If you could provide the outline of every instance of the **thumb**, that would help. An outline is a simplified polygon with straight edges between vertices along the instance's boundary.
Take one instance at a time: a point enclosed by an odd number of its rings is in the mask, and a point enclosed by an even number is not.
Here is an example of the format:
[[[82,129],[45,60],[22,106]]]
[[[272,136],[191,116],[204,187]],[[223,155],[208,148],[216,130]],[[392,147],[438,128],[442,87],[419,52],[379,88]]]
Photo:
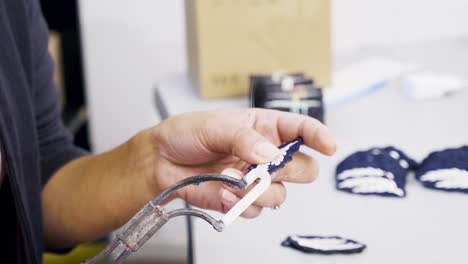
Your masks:
[[[235,133],[230,144],[231,152],[247,163],[256,164],[264,163],[272,161],[280,155],[280,150],[272,143],[266,138],[252,128],[248,127],[242,127]]]

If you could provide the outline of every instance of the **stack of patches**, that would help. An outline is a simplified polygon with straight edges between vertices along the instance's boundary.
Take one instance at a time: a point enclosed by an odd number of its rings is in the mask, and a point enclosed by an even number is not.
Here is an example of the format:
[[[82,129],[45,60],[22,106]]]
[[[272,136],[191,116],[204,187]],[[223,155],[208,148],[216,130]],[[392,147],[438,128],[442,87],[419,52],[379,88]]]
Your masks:
[[[405,189],[406,177],[408,170],[413,169],[417,166],[416,162],[401,151],[393,147],[388,147],[384,148],[373,148],[366,151],[357,152],[349,156],[338,165],[336,171],[336,188],[346,192],[364,195],[368,195],[372,194],[376,195],[385,196],[404,197],[406,194]]]
[[[441,151],[433,152],[424,159],[416,173],[416,179],[420,181],[425,187],[446,191],[468,193],[468,146],[462,146],[464,147],[453,149],[448,149]]]
[[[354,194],[402,197],[406,196],[405,186],[407,173],[411,170],[416,170],[416,179],[428,188],[452,192],[460,192],[468,194],[468,146],[464,146],[456,149],[449,149],[433,152],[426,157],[420,165],[401,151],[393,147],[379,148],[373,148],[366,151],[359,151],[349,156],[338,165],[336,171],[336,189]]]
[[[352,154],[346,158],[336,167],[336,186],[338,190],[361,195],[374,195],[394,197],[402,197],[406,195],[405,186],[407,173],[411,170],[416,170],[416,179],[426,187],[446,191],[468,193],[468,145],[459,148],[433,152],[426,157],[420,165],[399,150],[393,147],[377,148],[372,148],[366,151],[360,151]],[[327,237],[317,236],[301,236],[295,235],[289,237],[281,244],[286,247],[290,247],[306,253],[329,254],[342,254],[361,253],[367,246],[357,241],[336,236]]]

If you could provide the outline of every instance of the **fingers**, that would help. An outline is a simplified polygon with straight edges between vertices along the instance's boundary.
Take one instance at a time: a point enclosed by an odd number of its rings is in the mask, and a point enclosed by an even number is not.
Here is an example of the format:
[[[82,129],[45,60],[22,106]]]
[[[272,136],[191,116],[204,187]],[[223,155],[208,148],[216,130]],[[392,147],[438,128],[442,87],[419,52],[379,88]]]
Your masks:
[[[314,181],[318,177],[319,173],[319,163],[312,157],[300,152],[294,154],[292,161],[288,163],[285,167],[279,170],[276,175],[273,173],[273,181],[278,182],[285,181],[283,182],[300,183],[309,183]]]
[[[234,136],[232,144],[232,150],[233,154],[239,157],[246,162],[254,164],[269,162],[277,158],[280,154],[280,150],[276,146],[255,130],[249,127],[242,127],[238,129]]]
[[[272,114],[276,116],[276,122],[275,122],[278,135],[283,142],[290,141],[300,136],[304,138],[304,144],[324,154],[331,155],[336,151],[336,143],[335,138],[330,129],[317,120],[308,116],[285,112],[267,110],[265,109],[257,109],[257,119],[271,119]]]
[[[285,201],[287,194],[286,188],[282,182],[301,183],[309,183],[313,181],[317,178],[319,171],[319,165],[317,161],[311,157],[302,153],[296,153],[292,161],[283,168],[279,172],[274,178],[274,181],[266,192],[256,200],[255,205],[262,207],[273,207],[281,204]],[[245,190],[240,190],[232,186],[225,185],[225,187],[238,197],[242,197],[247,193],[248,193],[253,186]],[[243,176],[240,171],[229,169],[229,173],[239,178]]]
[[[180,190],[180,197],[190,203],[190,204],[201,208],[215,210],[220,212],[224,211],[225,207],[228,202],[221,196],[223,188],[223,184],[219,182],[208,182],[198,185],[190,185],[185,187]]]
[[[234,205],[242,199],[227,189],[220,189],[220,194],[223,204],[223,213],[225,213],[229,211]],[[262,211],[262,207],[255,205],[250,205],[241,215],[242,217],[247,218],[254,218],[260,215],[261,211]]]
[[[262,207],[254,205],[250,205],[241,215],[241,217],[243,217],[249,219],[255,218],[259,216],[261,213],[263,209]]]
[[[280,205],[285,201],[286,197],[286,189],[283,183],[279,182],[274,182],[276,183],[272,183],[265,193],[262,194],[253,204],[262,207],[274,207]],[[233,188],[234,187],[225,186],[226,190],[227,189],[238,197],[242,197],[246,195],[253,187],[253,186],[245,190],[241,190]]]
[[[197,137],[197,141],[201,142],[206,149],[213,153],[231,153],[248,163],[255,164],[270,162],[279,156],[280,152],[276,145],[254,128],[257,118],[254,109],[232,109],[226,110],[212,111],[200,113],[201,116],[205,116],[204,121],[198,124],[199,128],[193,132]]]
[[[188,201],[193,205],[202,208],[219,211],[225,213],[231,209],[236,203],[240,201],[243,195],[238,196],[233,191],[237,187],[230,187],[219,182],[207,182],[199,185],[191,185],[180,190],[186,190],[179,196]],[[253,218],[259,216],[262,210],[262,206],[252,204],[240,215],[245,218]],[[243,175],[241,172],[235,169],[226,169],[221,174],[241,179]]]
[[[241,216],[247,218],[253,218],[258,216],[261,212],[264,207],[273,207],[281,204],[285,201],[286,197],[286,190],[285,186],[281,183],[273,183],[266,192],[257,199],[249,208],[245,210]],[[246,190],[241,190],[231,186],[223,184],[224,188],[220,192],[220,196],[223,202],[223,211],[226,212],[230,209],[243,197],[248,193],[253,186]],[[243,176],[242,172],[236,169],[228,168],[223,171],[222,174],[241,179]]]
[[[200,134],[201,141],[206,148],[213,152],[220,153],[226,153],[231,152],[247,163],[256,164],[268,162],[272,161],[279,155],[279,151],[276,146],[278,143],[290,141],[300,136],[304,139],[304,144],[316,150],[325,154],[330,155],[334,153],[336,149],[336,145],[334,136],[328,128],[317,120],[307,116],[279,111],[264,109],[236,109],[213,112],[209,115],[206,112],[207,117]]]
[[[185,165],[197,165],[211,162],[215,160],[224,158],[226,154],[232,153],[245,162],[252,164],[258,164],[273,161],[279,154],[277,145],[294,139],[300,136],[304,139],[304,144],[318,151],[328,155],[334,154],[336,147],[335,138],[328,128],[318,121],[308,116],[267,109],[229,109],[223,110],[211,111],[185,114],[168,119],[154,129],[152,133],[158,144],[162,156],[173,163]]]
[[[285,141],[289,141],[301,136],[304,140],[304,144],[326,155],[332,155],[336,150],[336,140],[330,129],[317,120],[306,116],[292,118],[293,113],[285,113],[279,117],[277,125],[280,137]]]
[[[235,133],[231,142],[232,153],[248,163],[257,164],[271,161],[275,159],[280,153],[278,149],[272,142],[275,137],[275,133],[280,142],[290,141],[300,136],[304,139],[304,144],[326,155],[332,155],[336,150],[336,144],[335,137],[328,128],[319,121],[307,116],[290,113],[260,109],[256,109],[255,116],[256,121],[253,127],[241,127]],[[268,119],[268,122],[263,121]]]
[[[187,193],[183,198],[188,201],[193,205],[202,208],[214,210],[219,211],[225,213],[229,211],[236,203],[240,201],[241,197],[236,195],[222,184],[218,182],[210,182],[199,185],[201,186],[187,186]],[[246,209],[241,215],[242,217],[247,218],[253,218],[259,216],[263,207],[253,204]],[[223,173],[225,175],[229,174]]]
[[[272,183],[268,190],[261,196],[258,198],[254,204],[263,207],[268,207],[273,208],[273,207],[281,205],[285,201],[287,192],[285,187],[283,183],[278,182],[276,183]]]
[[[199,207],[220,211],[224,213],[228,211],[234,206],[251,190],[252,186],[246,190],[241,190],[233,186],[227,184],[216,182],[209,182],[196,186],[187,186],[186,192],[183,198],[190,202],[192,204]],[[243,212],[241,216],[245,218],[253,218],[259,215],[264,207],[274,207],[282,204],[286,198],[286,187],[280,182],[273,182],[266,192],[259,197],[256,201]],[[236,169],[230,168],[224,170],[221,174],[240,179],[244,176],[242,172]],[[298,161],[296,162],[300,163],[303,161]]]
[[[285,201],[286,197],[286,189],[284,185],[280,182],[276,182],[271,184],[267,191],[258,198],[253,204],[261,208],[264,207],[273,207],[281,204]],[[229,193],[235,195],[240,201],[240,198],[245,196],[253,187],[253,185],[247,189],[241,190],[235,187],[225,184],[224,183],[224,187]],[[242,177],[242,172],[238,170],[229,168],[223,171],[223,174],[227,173],[226,175],[234,177],[241,179]],[[226,195],[228,193],[223,193]]]
[[[223,184],[223,188],[220,189],[219,195],[221,200],[223,204],[223,212],[225,213],[231,209],[236,203],[240,201],[245,194],[242,194],[238,188],[230,186],[226,184]],[[241,215],[242,217],[247,218],[254,218],[260,215],[263,207],[253,204],[246,209]],[[226,168],[221,174],[233,177],[238,179],[242,179],[243,175],[241,171],[233,168]]]

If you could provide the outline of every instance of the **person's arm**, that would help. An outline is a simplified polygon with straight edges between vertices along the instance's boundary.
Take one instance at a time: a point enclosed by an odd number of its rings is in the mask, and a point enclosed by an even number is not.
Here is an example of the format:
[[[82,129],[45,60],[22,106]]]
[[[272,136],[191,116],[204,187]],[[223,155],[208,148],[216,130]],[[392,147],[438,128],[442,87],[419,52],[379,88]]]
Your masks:
[[[155,156],[149,152],[145,154],[145,148],[141,134],[111,151],[98,155],[85,156],[70,162],[56,172],[45,186],[42,193],[43,209],[43,221],[47,248],[66,248],[82,242],[91,241],[102,237],[123,224],[145,203],[158,193],[146,182],[151,172],[151,164],[154,163]]]
[[[302,136],[306,145],[326,154],[332,154],[335,149],[334,139],[326,127],[316,120],[305,116],[281,112],[255,109],[238,109],[186,114],[168,119],[157,126],[141,132],[127,142],[111,151],[99,155],[80,157],[87,153],[73,146],[72,138],[61,122],[56,88],[52,80],[52,62],[47,51],[47,30],[36,0],[31,0],[30,12],[31,16],[30,27],[33,75],[31,81],[40,153],[41,174],[45,185],[42,192],[42,210],[46,244],[49,249],[66,248],[80,243],[97,239],[121,226],[147,202],[169,186],[184,178],[202,173],[218,173],[230,167],[229,174],[241,177],[247,165],[272,161],[279,153],[275,146]],[[263,207],[271,207],[281,204],[286,196],[286,190],[282,182],[311,182],[318,174],[318,165],[312,157],[299,153],[277,176],[267,192],[245,211],[243,217],[256,217]],[[197,186],[189,186],[180,190],[173,198],[181,198],[196,206],[226,212],[246,193],[217,182],[210,182]]]
[[[335,150],[335,141],[328,129],[315,119],[295,114],[259,109],[234,109],[184,114],[168,119],[157,126],[143,131],[118,148],[103,154],[85,157],[72,161],[56,172],[44,188],[43,201],[44,223],[48,245],[54,247],[65,247],[98,238],[121,226],[146,203],[167,187],[184,178],[202,173],[218,173],[227,168],[231,168],[231,175],[236,174],[241,178],[248,164],[256,164],[270,161],[277,157],[280,151],[274,146],[302,135],[306,145],[326,154],[332,154]],[[263,207],[271,207],[281,204],[285,200],[286,192],[283,182],[310,182],[318,175],[318,165],[312,157],[299,153],[294,156],[293,161],[280,171],[269,190],[246,211],[244,217],[256,217]],[[182,198],[196,206],[226,212],[246,193],[217,182],[210,182],[197,186],[188,186],[177,193],[176,197]]]

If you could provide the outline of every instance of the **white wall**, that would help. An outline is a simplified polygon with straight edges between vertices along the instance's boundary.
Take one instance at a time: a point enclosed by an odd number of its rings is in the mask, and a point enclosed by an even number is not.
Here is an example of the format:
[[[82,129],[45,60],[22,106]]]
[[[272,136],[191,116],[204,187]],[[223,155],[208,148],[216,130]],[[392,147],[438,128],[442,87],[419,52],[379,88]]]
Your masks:
[[[338,53],[348,52],[360,48],[378,45],[390,45],[428,40],[444,37],[455,37],[468,34],[468,0],[332,0],[333,42],[334,51]]]
[[[333,49],[335,53],[341,53],[367,46],[379,45],[383,43],[388,43],[393,40],[394,0],[332,0],[332,33]]]
[[[400,17],[399,22],[399,27],[400,37],[402,41],[407,42],[426,40],[444,37],[456,37],[468,34],[468,0],[398,0]]]
[[[107,150],[123,142],[138,131],[144,128],[157,124],[160,118],[155,114],[153,100],[153,86],[155,81],[165,74],[185,69],[184,19],[182,15],[183,5],[183,0],[80,0],[80,15],[82,26],[84,55],[88,105],[91,118],[91,139],[95,151],[100,152]]]

